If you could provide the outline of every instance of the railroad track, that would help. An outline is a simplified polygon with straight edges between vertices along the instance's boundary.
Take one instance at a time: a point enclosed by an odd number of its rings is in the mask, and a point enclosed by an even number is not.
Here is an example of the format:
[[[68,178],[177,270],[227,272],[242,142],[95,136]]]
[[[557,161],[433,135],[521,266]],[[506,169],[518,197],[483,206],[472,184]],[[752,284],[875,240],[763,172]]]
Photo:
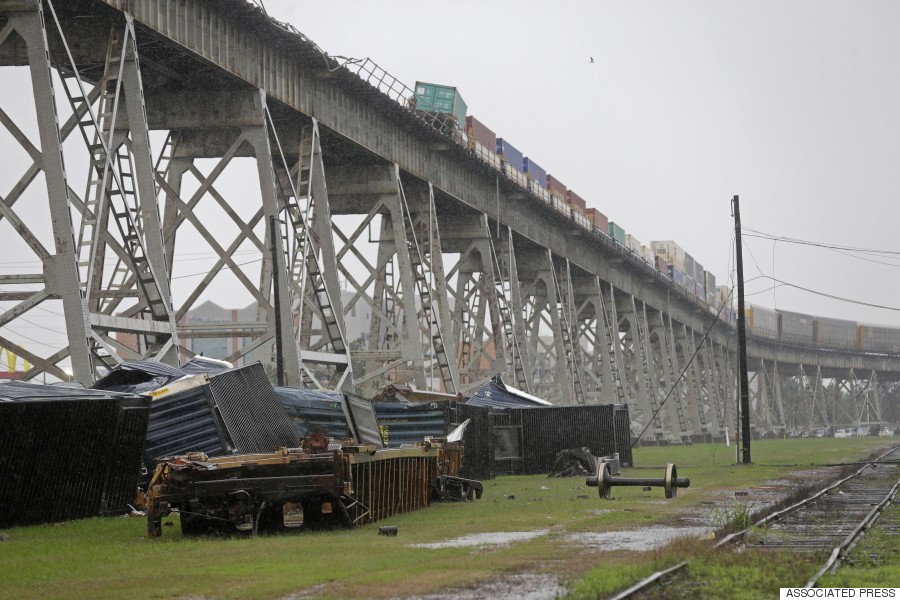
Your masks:
[[[824,574],[835,569],[870,528],[877,527],[878,519],[900,490],[900,445],[865,463],[854,473],[826,487],[810,497],[769,515],[750,528],[728,535],[716,544],[714,548],[721,548],[731,544],[742,544],[746,551],[784,550],[809,553],[830,551],[826,560],[804,586],[812,589]],[[621,600],[649,595],[660,585],[674,578],[685,576],[690,561],[684,561],[665,570],[657,572],[614,596],[611,600]],[[890,533],[896,534],[897,524],[887,524]]]

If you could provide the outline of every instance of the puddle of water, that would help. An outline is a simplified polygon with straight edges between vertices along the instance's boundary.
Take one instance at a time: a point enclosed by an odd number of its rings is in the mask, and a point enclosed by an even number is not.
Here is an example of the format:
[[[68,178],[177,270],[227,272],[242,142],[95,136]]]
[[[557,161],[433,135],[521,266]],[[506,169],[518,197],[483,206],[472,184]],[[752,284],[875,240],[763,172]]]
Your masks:
[[[497,532],[476,534],[472,534],[448,540],[438,542],[417,544],[412,544],[411,547],[436,549],[493,545],[503,545],[535,538],[547,534],[548,530],[537,530],[526,532]]]
[[[441,600],[445,599],[462,600],[481,600],[488,597],[494,600],[553,600],[562,596],[566,590],[560,583],[559,579],[553,575],[533,573],[520,573],[500,577],[469,588],[455,588],[444,590],[438,593],[412,597],[404,600]]]
[[[581,545],[606,551],[647,551],[661,547],[678,538],[685,537],[701,537],[711,534],[714,530],[708,527],[652,527],[640,530],[593,533],[577,533],[567,536],[567,540]]]

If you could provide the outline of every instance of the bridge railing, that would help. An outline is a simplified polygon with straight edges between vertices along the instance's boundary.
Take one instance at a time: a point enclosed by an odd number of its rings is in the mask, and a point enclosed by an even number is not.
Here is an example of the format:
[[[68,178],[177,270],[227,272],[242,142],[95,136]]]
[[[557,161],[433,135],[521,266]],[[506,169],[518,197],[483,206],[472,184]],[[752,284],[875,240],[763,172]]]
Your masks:
[[[461,145],[466,144],[462,126],[458,123],[454,115],[442,111],[422,97],[417,97],[415,91],[369,58],[360,59],[330,55],[290,23],[278,21],[269,15],[261,0],[252,0],[253,4],[275,25],[285,31],[300,37],[303,42],[322,55],[328,69],[333,72],[342,68],[355,75],[400,105],[432,128],[453,139]]]

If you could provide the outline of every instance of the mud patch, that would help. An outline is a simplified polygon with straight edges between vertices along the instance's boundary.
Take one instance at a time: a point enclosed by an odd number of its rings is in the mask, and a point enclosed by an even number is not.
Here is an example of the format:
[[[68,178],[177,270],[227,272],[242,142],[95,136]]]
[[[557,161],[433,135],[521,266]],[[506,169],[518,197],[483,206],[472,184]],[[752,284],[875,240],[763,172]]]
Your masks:
[[[536,538],[547,534],[548,530],[537,530],[525,532],[496,532],[466,535],[461,537],[443,541],[430,543],[412,544],[410,547],[434,549],[468,547],[488,546],[507,545],[512,543]]]
[[[664,546],[674,540],[679,538],[708,536],[714,532],[714,528],[706,527],[652,527],[638,530],[616,531],[597,533],[577,533],[566,536],[566,540],[580,545],[605,551],[635,551],[639,552],[652,550]]]
[[[494,600],[553,600],[563,596],[566,590],[557,577],[549,574],[529,573],[522,573],[502,576],[470,587],[452,588],[432,594],[408,597],[402,600],[441,600],[445,599],[464,600],[481,600],[488,597]]]

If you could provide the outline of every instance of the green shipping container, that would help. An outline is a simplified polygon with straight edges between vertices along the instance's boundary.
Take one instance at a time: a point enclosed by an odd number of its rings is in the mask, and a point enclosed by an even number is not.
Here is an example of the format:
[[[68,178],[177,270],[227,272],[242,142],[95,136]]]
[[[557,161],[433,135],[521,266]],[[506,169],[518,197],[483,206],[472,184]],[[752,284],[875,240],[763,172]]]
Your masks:
[[[440,112],[453,115],[461,128],[465,130],[465,120],[468,107],[455,87],[434,84],[416,81],[415,89],[416,108],[420,110]]]
[[[610,236],[624,246],[626,242],[626,235],[625,230],[614,222],[610,221],[608,224],[608,232]]]

